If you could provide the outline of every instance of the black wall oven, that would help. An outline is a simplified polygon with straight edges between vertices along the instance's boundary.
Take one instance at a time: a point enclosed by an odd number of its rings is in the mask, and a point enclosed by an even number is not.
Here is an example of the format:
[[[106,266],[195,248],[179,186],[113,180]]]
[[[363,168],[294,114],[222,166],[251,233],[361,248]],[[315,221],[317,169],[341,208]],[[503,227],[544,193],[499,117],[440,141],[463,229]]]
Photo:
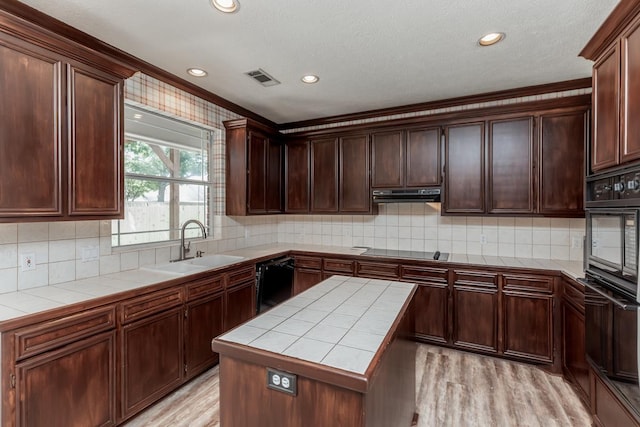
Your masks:
[[[640,168],[587,179],[585,259],[585,279],[580,281],[585,285],[585,335],[587,356],[593,368],[598,370],[627,406],[640,418],[640,390],[638,378],[639,355],[638,322],[638,313],[640,297],[638,293],[638,222],[640,218]]]

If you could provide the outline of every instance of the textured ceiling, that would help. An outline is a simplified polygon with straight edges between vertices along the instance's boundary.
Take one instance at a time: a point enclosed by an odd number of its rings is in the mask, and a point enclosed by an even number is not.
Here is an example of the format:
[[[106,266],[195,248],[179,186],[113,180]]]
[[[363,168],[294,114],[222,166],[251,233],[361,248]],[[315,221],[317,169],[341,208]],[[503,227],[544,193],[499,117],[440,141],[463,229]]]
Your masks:
[[[616,5],[618,0],[408,0],[383,3],[377,0],[241,0],[240,11],[227,16],[212,8],[207,0],[22,0],[27,4],[140,58],[278,123],[282,123],[417,103],[591,76],[591,63],[576,56]],[[271,87],[262,87],[243,73],[261,67],[283,84]],[[492,31],[503,31],[508,35],[502,43],[485,49],[476,45],[479,36]],[[187,67],[202,67],[210,73],[204,79],[186,75]],[[319,74],[321,81],[314,85],[303,84],[299,78],[306,73]]]

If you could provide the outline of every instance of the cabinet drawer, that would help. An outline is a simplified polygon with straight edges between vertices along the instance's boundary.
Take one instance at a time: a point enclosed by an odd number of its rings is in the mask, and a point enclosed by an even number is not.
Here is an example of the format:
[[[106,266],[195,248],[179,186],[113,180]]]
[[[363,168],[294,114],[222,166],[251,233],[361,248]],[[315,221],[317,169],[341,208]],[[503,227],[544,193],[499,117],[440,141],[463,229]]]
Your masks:
[[[399,273],[400,269],[400,265],[396,264],[373,262],[358,262],[357,271],[357,276],[372,277],[376,278],[381,277],[397,279],[400,277]]]
[[[322,265],[322,260],[321,258],[301,256],[295,256],[295,268],[301,267],[299,268],[315,269],[320,270]]]
[[[115,328],[115,306],[112,306],[93,310],[45,323],[20,329],[15,333],[16,355],[17,360],[21,360],[84,338]]]
[[[228,278],[227,287],[230,288],[245,282],[255,280],[255,266],[251,264],[251,266],[230,272],[228,274]]]
[[[401,278],[405,281],[418,282],[441,283],[447,284],[448,278],[448,269],[417,266],[411,266],[403,265],[401,268]]]
[[[553,284],[554,280],[553,277],[539,276],[504,275],[503,289],[506,291],[515,291],[538,292],[552,294],[554,289]]]
[[[323,258],[323,268],[325,271],[338,272],[342,272],[347,273],[352,276],[354,269],[355,261],[351,260],[343,260],[327,258]]]
[[[218,275],[218,276],[210,278],[200,280],[190,283],[186,285],[186,296],[187,302],[204,296],[211,295],[220,291],[223,289],[224,280],[222,275]]]
[[[178,289],[172,288],[129,300],[121,304],[121,323],[128,323],[179,305],[183,303],[183,293],[182,289]]]
[[[486,272],[481,272],[458,270],[454,270],[454,286],[460,287],[483,288],[494,290],[497,290],[498,284],[498,276],[496,273]]]

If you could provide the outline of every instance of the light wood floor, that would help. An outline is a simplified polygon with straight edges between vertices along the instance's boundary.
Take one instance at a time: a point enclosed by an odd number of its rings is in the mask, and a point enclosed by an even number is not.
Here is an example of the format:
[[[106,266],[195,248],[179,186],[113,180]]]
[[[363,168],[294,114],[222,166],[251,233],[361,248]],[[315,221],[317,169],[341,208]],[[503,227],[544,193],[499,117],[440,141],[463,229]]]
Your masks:
[[[585,427],[591,425],[591,418],[569,385],[559,376],[552,375],[533,366],[431,346],[419,344],[416,359],[417,412],[420,413],[418,427],[438,427],[442,426],[505,427],[551,427],[556,426]],[[126,424],[127,427],[150,426],[194,427],[219,425],[218,402],[218,369],[216,366]]]

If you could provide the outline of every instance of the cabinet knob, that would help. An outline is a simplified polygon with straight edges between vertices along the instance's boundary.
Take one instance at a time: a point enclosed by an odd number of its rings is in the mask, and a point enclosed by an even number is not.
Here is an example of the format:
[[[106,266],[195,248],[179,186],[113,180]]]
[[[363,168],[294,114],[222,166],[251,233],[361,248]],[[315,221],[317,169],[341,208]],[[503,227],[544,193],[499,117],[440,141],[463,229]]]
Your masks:
[[[639,189],[640,189],[640,181],[637,179],[634,179],[627,181],[627,190],[636,191]]]

